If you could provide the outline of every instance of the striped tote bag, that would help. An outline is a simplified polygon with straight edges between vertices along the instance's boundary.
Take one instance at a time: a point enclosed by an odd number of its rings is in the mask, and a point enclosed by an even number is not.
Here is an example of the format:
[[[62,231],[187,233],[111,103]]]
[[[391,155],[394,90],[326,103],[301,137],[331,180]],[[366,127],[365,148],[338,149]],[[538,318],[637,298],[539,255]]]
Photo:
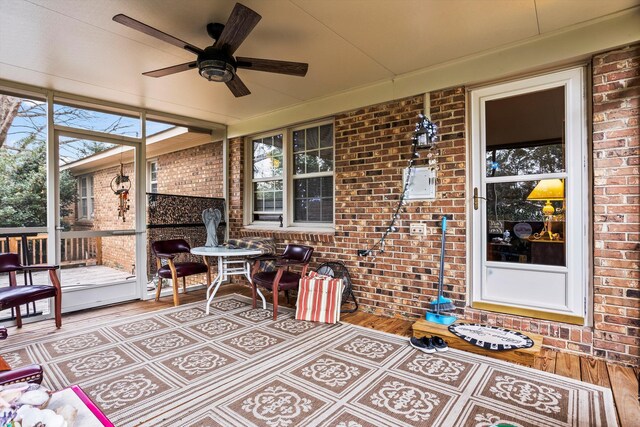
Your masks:
[[[300,279],[297,301],[296,314],[295,319],[300,320],[329,323],[337,323],[340,319],[340,310],[343,287],[342,279],[335,279],[329,276],[318,275],[316,272],[311,272],[309,275]]]

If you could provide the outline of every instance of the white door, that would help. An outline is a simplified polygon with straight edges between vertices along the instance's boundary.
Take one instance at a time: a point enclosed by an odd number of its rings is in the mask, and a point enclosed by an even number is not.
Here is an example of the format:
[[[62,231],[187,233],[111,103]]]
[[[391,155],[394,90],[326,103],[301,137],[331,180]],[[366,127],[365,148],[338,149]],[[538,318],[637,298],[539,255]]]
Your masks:
[[[63,311],[67,312],[141,298],[140,273],[146,280],[146,273],[136,267],[136,254],[139,250],[136,229],[136,217],[144,214],[144,207],[135,206],[136,191],[145,191],[136,184],[136,163],[139,144],[82,130],[56,130],[54,135],[58,156],[57,195],[56,230],[55,263],[61,265],[60,278],[63,291]]]
[[[472,180],[473,274],[472,305],[478,308],[539,318],[582,324],[585,320],[588,263],[586,257],[586,223],[588,212],[586,204],[586,129],[583,69],[579,68],[478,89],[471,92],[472,141]]]

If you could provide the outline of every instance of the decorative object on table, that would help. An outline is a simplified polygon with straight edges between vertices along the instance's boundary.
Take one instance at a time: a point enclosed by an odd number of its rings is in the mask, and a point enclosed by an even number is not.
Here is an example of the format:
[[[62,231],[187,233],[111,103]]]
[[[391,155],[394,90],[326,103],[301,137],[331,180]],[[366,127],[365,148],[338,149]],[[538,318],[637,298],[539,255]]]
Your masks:
[[[55,272],[59,267],[55,265],[21,265],[19,255],[15,253],[0,253],[0,273],[8,273],[10,286],[0,288],[0,311],[10,308],[16,308],[29,302],[43,299],[54,298],[54,305],[55,323],[57,328],[61,328],[61,304],[62,294],[60,282]],[[49,271],[49,279],[53,286],[48,285],[17,285],[16,272],[24,272],[27,271]],[[19,309],[16,309],[16,321],[18,329],[22,327],[22,317]]]
[[[443,312],[455,310],[455,306],[452,301],[452,300],[443,296],[443,286],[444,266],[447,219],[445,215],[442,219],[441,252],[437,296],[437,298],[429,303],[429,307],[426,313],[426,319],[427,321],[444,325],[450,325],[458,319],[452,315],[441,314]]]
[[[522,333],[504,328],[492,326],[468,323],[455,323],[448,327],[449,331],[460,338],[472,344],[485,349],[497,351],[518,349],[531,347],[535,344],[532,339]]]
[[[186,277],[192,275],[205,273],[207,276],[207,283],[211,283],[210,270],[206,264],[198,262],[176,262],[175,259],[179,254],[190,254],[191,249],[187,241],[183,239],[171,239],[173,240],[156,241],[151,244],[151,249],[157,259],[157,273],[159,278],[156,293],[156,301],[159,301],[162,285],[162,279],[172,279],[174,306],[178,306],[180,303],[179,299],[178,278],[182,278],[183,292],[186,293]],[[162,260],[166,261],[168,265],[162,265]]]
[[[203,221],[205,225],[207,233],[207,239],[205,245],[207,247],[215,247],[219,246],[217,234],[218,227],[222,219],[222,214],[220,210],[212,208],[208,208],[203,211],[202,214]]]
[[[561,234],[552,232],[552,226],[555,213],[562,214],[564,212],[557,212],[551,203],[553,201],[564,201],[564,183],[562,179],[544,179],[540,180],[531,193],[527,196],[527,200],[542,201],[546,201],[542,211],[545,221],[544,229],[538,233],[533,234],[529,239],[536,240],[544,239],[551,240],[562,240]]]
[[[118,218],[122,218],[123,223],[126,221],[125,214],[130,209],[129,200],[129,194],[132,184],[129,176],[124,174],[124,166],[121,162],[120,167],[120,172],[112,180],[110,184],[111,189],[118,198]]]
[[[327,323],[331,324],[336,323],[340,320],[340,312],[341,300],[343,292],[343,279],[322,275],[312,271],[309,275],[301,278],[299,284],[295,318],[297,320],[309,321]]]
[[[414,174],[415,162],[421,155],[417,149],[427,149],[423,156],[427,160],[427,164],[433,169],[433,176],[430,176],[435,187],[436,179],[435,173],[438,171],[435,149],[435,142],[437,138],[437,126],[428,118],[425,115],[419,114],[412,139],[412,152],[405,173],[407,177],[405,180],[399,200],[390,222],[382,236],[373,246],[368,249],[358,250],[358,256],[367,256],[372,255],[375,260],[376,252],[381,253],[385,253],[385,240],[390,233],[399,231],[396,225],[404,206],[407,202],[408,189],[411,184]]]
[[[273,319],[277,321],[278,307],[278,294],[280,290],[286,291],[298,288],[301,277],[305,277],[310,260],[314,250],[311,246],[288,244],[285,249],[282,255],[276,257],[272,256],[263,256],[255,258],[254,265],[251,276],[253,303],[253,307],[256,308],[256,287],[260,286],[273,292]],[[267,259],[275,259],[277,271],[258,271],[260,267],[260,261]],[[290,266],[297,266],[301,269],[300,273],[290,271]]]
[[[354,306],[352,309],[341,309],[340,313],[352,313],[358,311],[358,303],[353,290],[353,286],[350,274],[346,266],[340,262],[334,261],[332,262],[327,262],[322,264],[316,269],[316,273],[323,275],[341,279],[343,283],[343,290],[341,302],[341,306],[343,306],[351,300]]]
[[[55,411],[46,408],[51,398],[52,393],[47,389],[37,384],[25,383],[17,383],[0,387],[0,425],[5,426],[19,425],[22,427],[73,427],[77,411],[76,409],[67,405]]]
[[[226,245],[231,248],[250,249],[260,250],[262,255],[269,255],[274,256],[277,254],[277,250],[275,242],[273,238],[259,237],[253,236],[255,237],[248,237],[233,239],[228,239]],[[276,271],[276,264],[275,260],[263,259],[259,268],[262,271]]]

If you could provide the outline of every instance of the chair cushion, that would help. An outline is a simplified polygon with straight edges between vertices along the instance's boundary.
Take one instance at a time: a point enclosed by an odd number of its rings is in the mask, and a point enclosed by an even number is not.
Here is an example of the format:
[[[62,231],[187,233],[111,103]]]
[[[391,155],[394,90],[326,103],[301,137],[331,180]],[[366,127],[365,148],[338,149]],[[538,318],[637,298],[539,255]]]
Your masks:
[[[177,277],[183,277],[196,274],[205,273],[207,272],[207,267],[204,263],[190,262],[183,262],[179,263],[175,263]],[[170,279],[172,277],[170,268],[167,264],[158,270],[158,275],[162,278],[166,278]]]
[[[300,274],[286,271],[283,274],[279,283],[279,289],[282,290],[297,289],[299,285]],[[278,271],[273,272],[259,272],[254,275],[253,280],[255,284],[270,290],[272,290],[273,286],[273,282]]]
[[[7,308],[13,307],[37,300],[56,296],[55,295],[57,289],[52,286],[40,285],[35,285],[31,286],[26,286],[6,287],[0,288],[0,310]]]

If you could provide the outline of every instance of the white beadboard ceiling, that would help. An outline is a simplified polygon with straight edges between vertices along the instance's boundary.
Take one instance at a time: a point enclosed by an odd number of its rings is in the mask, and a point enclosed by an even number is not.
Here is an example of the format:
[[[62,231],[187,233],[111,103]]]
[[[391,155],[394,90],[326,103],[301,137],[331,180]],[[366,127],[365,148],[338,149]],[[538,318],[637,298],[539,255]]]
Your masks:
[[[0,79],[29,84],[70,93],[228,124],[232,124],[334,94],[345,92],[457,59],[540,37],[565,28],[639,6],[639,0],[261,0],[242,0],[243,4],[261,14],[263,18],[235,54],[241,56],[309,62],[309,73],[303,78],[242,70],[238,73],[253,94],[242,98],[234,98],[224,84],[207,82],[193,70],[157,79],[146,77],[140,73],[196,59],[194,55],[111,21],[114,14],[123,13],[202,48],[212,44],[204,29],[209,22],[225,23],[236,1],[226,0],[0,0]]]

